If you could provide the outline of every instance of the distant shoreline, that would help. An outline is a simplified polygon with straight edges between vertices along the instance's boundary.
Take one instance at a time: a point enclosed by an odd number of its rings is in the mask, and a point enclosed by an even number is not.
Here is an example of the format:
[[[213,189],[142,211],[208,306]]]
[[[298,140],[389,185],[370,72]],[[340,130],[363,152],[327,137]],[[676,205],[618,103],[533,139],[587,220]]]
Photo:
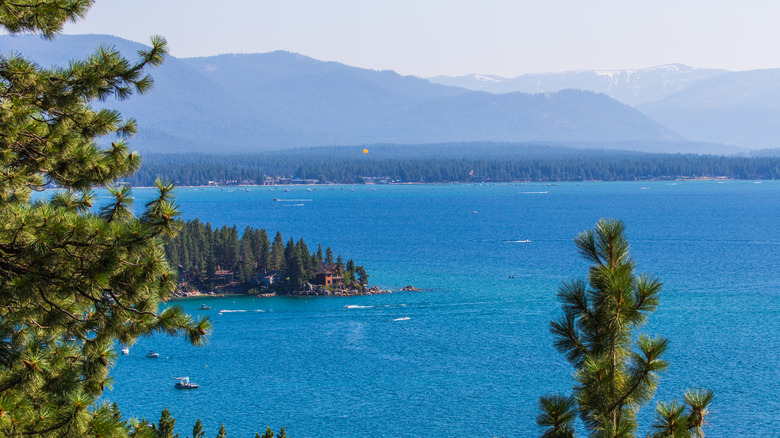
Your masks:
[[[631,182],[635,183],[652,182],[687,182],[710,181],[774,181],[770,179],[752,178],[741,179],[724,177],[697,177],[693,178],[664,179],[662,178],[638,180],[572,180],[550,181],[500,181],[466,182],[457,181],[445,182],[397,182],[381,184],[369,183],[340,183],[281,185],[222,185],[218,186],[210,185],[176,185],[175,188],[254,188],[269,187],[274,188],[281,187],[285,188],[300,187],[310,188],[315,187],[340,186],[389,186],[412,185],[440,186],[445,185],[474,185],[497,184],[517,184],[540,185],[549,185],[565,183],[627,183]],[[156,188],[153,186],[129,186],[134,189],[151,189]],[[48,188],[44,190],[60,190],[57,188]]]

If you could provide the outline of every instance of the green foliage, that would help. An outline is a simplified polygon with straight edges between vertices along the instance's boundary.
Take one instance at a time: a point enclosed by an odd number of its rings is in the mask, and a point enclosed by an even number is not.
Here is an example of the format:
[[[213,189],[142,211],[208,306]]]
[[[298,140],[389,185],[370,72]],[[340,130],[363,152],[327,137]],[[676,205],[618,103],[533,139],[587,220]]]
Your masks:
[[[542,397],[537,423],[545,428],[544,437],[574,437],[575,412],[593,437],[623,438],[636,436],[636,415],[640,408],[652,399],[658,382],[658,373],[666,369],[667,363],[661,358],[668,347],[668,340],[637,333],[658,305],[662,283],[654,277],[634,274],[635,264],[630,255],[623,222],[603,219],[597,222],[595,229],[582,232],[575,239],[580,255],[591,263],[587,281],[573,280],[561,286],[558,293],[564,315],[551,323],[551,331],[555,337],[555,346],[573,366],[576,383],[572,397],[556,395]],[[657,437],[703,436],[703,423],[713,397],[711,391],[689,391],[685,397],[689,412],[675,403],[658,405],[656,422],[653,426]]]
[[[192,431],[192,438],[205,438],[205,432],[204,432],[202,427],[201,420],[197,419]]]
[[[155,333],[182,334],[193,344],[201,344],[210,326],[208,319],[195,321],[175,306],[158,313],[158,303],[174,289],[176,277],[165,260],[162,239],[176,234],[178,227],[170,185],[157,182],[158,195],[137,218],[130,213],[131,189],[112,185],[120,178],[129,176],[140,167],[140,156],[129,151],[125,140],[137,130],[133,119],[124,120],[116,111],[91,109],[90,103],[112,98],[121,99],[148,91],[152,83],[144,68],[162,63],[167,48],[163,38],[154,37],[150,49],[139,52],[139,61],[130,62],[110,47],[100,47],[89,59],[72,61],[67,67],[44,68],[18,54],[0,56],[0,291],[0,436],[90,437],[95,436],[147,436],[154,431],[145,421],[124,421],[117,406],[95,405],[107,383],[116,343],[131,345],[138,337]],[[84,0],[23,0],[0,3],[0,25],[8,32],[38,32],[51,39],[65,23],[82,17],[93,2]],[[92,213],[93,187],[108,186],[112,200],[96,214]],[[30,194],[55,184],[63,190],[42,195],[32,202]],[[117,138],[107,148],[99,147],[98,141],[109,135]]]
[[[547,428],[541,438],[572,438],[575,436],[573,426],[574,421],[576,417],[576,400],[572,397],[566,397],[559,395],[551,395],[540,398],[539,407],[541,412],[538,416],[536,422],[541,427]]]
[[[305,283],[314,281],[317,270],[323,265],[321,244],[316,252],[311,252],[303,238],[296,242],[291,238],[284,244],[281,232],[276,233],[273,244],[269,242],[266,230],[247,227],[239,238],[235,227],[225,227],[213,229],[209,223],[203,223],[196,219],[179,224],[181,228],[177,235],[166,239],[165,254],[172,264],[175,260],[180,268],[179,279],[187,287],[204,288],[217,281],[214,276],[218,269],[234,273],[234,280],[248,286],[257,275],[274,270],[278,271],[281,282],[277,287],[290,291],[300,290]],[[352,270],[347,270],[352,281],[357,279],[357,268],[354,261],[350,260],[346,263]],[[326,260],[333,257],[333,253],[328,246]],[[367,285],[368,275],[361,266],[364,281]],[[344,273],[344,263],[340,261],[340,272]]]
[[[224,424],[221,424],[219,429],[218,434],[216,438],[225,438],[227,437],[227,433]]]
[[[153,429],[157,430],[157,438],[177,438],[180,436],[178,434],[174,435],[175,419],[171,417],[171,412],[165,407],[161,413],[161,416],[157,425],[153,425]]]
[[[369,282],[368,281],[369,276],[366,271],[364,267],[362,265],[358,265],[355,269],[356,274],[358,283],[364,286],[367,286]]]
[[[333,252],[329,246],[328,246],[326,250],[324,262],[325,264],[330,265],[334,264],[334,256]]]

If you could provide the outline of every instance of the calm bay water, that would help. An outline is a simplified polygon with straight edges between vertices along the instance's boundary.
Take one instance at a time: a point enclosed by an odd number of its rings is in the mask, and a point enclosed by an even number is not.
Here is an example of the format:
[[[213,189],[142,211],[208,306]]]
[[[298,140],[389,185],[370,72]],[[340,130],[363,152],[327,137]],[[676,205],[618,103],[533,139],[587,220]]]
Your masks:
[[[547,324],[561,313],[554,294],[561,281],[586,276],[587,264],[578,257],[571,239],[603,217],[624,219],[639,271],[658,275],[665,283],[660,307],[644,331],[670,338],[669,371],[662,376],[657,400],[681,399],[684,390],[695,385],[711,388],[717,392],[707,436],[777,436],[780,432],[780,303],[780,182],[707,182],[688,182],[402,186],[322,186],[310,191],[304,188],[203,189],[176,189],[183,217],[224,225],[263,227],[272,233],[280,229],[285,237],[304,238],[311,248],[319,242],[367,267],[373,284],[396,289],[410,284],[425,290],[364,297],[316,298],[221,298],[178,301],[189,313],[209,315],[215,324],[208,347],[189,347],[183,339],[158,335],[140,340],[113,368],[114,388],[104,398],[118,402],[124,414],[156,420],[166,405],[177,419],[177,431],[185,436],[199,417],[210,436],[225,422],[231,437],[254,436],[254,431],[286,426],[291,437],[358,436],[365,437],[536,436],[537,400],[542,394],[571,388],[571,368],[553,347]],[[187,375],[202,386],[196,391],[175,391],[172,376]],[[653,408],[644,408],[640,436],[647,431]],[[135,191],[138,205],[152,193],[140,188]],[[158,360],[143,358],[150,348],[162,354]],[[196,310],[204,302],[216,310]],[[243,311],[217,314],[218,309]]]

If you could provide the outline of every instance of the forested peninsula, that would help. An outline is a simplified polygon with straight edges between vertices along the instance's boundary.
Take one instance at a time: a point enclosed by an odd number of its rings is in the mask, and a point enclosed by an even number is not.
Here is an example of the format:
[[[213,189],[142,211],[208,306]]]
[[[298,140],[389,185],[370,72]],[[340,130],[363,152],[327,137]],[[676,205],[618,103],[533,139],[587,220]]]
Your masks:
[[[158,176],[184,186],[221,185],[254,185],[282,183],[286,180],[296,179],[314,183],[359,183],[382,182],[411,183],[472,182],[501,182],[524,181],[533,182],[670,180],[712,178],[743,179],[780,179],[780,156],[734,156],[654,153],[608,150],[577,149],[549,146],[534,147],[500,144],[466,143],[415,147],[395,145],[344,147],[305,148],[250,155],[164,154],[147,154],[139,171],[124,181],[133,186],[150,186]]]
[[[265,229],[247,227],[240,236],[236,226],[216,228],[195,219],[183,223],[180,232],[174,237],[167,238],[164,246],[167,259],[171,265],[178,268],[178,282],[177,295],[184,296],[205,293],[217,293],[232,292],[268,295],[352,295],[386,292],[377,287],[369,288],[368,274],[362,265],[358,265],[351,259],[346,260],[340,255],[335,256],[329,245],[324,250],[320,243],[315,251],[311,251],[303,239],[296,241],[291,238],[285,243],[281,233],[277,231],[272,241]]]

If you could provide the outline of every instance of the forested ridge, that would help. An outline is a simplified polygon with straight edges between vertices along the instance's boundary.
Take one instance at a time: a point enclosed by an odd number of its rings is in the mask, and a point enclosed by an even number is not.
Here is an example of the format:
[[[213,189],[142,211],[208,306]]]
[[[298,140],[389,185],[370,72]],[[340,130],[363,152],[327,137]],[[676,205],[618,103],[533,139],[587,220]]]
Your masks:
[[[309,148],[250,155],[162,154],[146,154],[140,170],[125,181],[134,186],[150,186],[157,177],[175,182],[179,185],[205,185],[211,182],[243,184],[261,184],[265,178],[300,178],[337,183],[361,183],[366,178],[383,178],[389,181],[406,182],[535,181],[586,181],[590,180],[619,181],[721,177],[732,179],[780,179],[780,156],[751,157],[689,154],[652,154],[626,151],[580,150],[555,147],[519,149],[500,144],[460,144],[456,145],[438,145],[425,148],[386,145],[367,148],[367,153],[362,153],[363,147]]]

